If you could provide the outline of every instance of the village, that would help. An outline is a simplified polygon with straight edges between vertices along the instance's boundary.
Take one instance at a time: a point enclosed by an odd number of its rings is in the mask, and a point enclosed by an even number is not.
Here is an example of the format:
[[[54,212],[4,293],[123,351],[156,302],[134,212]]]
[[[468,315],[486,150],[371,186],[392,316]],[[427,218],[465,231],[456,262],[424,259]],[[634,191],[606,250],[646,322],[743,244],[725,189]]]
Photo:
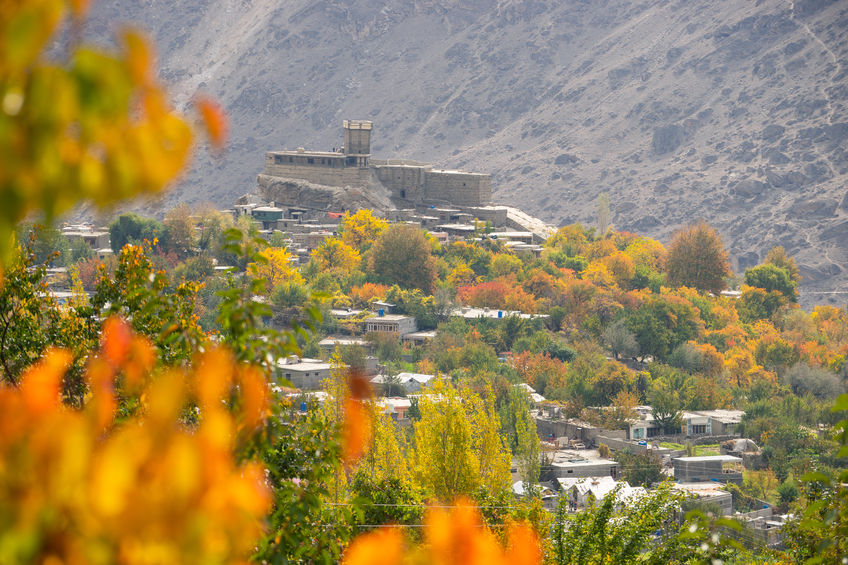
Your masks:
[[[551,513],[562,507],[573,514],[614,495],[618,507],[635,504],[662,481],[673,481],[673,489],[688,501],[686,506],[736,518],[748,526],[740,541],[760,546],[781,547],[786,512],[771,502],[740,493],[746,470],[759,472],[767,466],[756,442],[741,435],[739,428],[746,412],[731,408],[680,410],[671,427],[655,417],[656,410],[650,405],[634,405],[614,429],[601,424],[611,406],[587,406],[577,418],[561,402],[548,399],[526,382],[512,384],[525,398],[539,444],[538,477],[529,483],[522,478],[516,458],[512,462],[512,492],[518,500],[533,492]],[[491,204],[486,176],[455,171],[449,173],[453,182],[471,179],[478,183],[473,197],[460,196],[452,203],[450,190],[427,189],[425,172],[437,179],[443,173],[426,164],[377,162],[369,158],[369,137],[354,137],[371,130],[370,122],[344,121],[346,147],[332,152],[286,151],[269,153],[256,190],[240,198],[231,209],[218,212],[235,222],[250,223],[261,238],[286,248],[290,269],[305,269],[328,242],[337,241],[357,209],[350,209],[350,186],[337,191],[355,173],[372,185],[361,187],[365,194],[374,193],[376,179],[384,179],[390,196],[373,215],[386,225],[415,226],[435,245],[487,247],[529,263],[550,257],[546,243],[556,230],[514,208]],[[327,383],[350,368],[342,359],[353,359],[374,390],[377,409],[401,430],[412,428],[420,399],[429,395],[433,383],[452,378],[450,372],[416,372],[417,362],[426,357],[439,332],[431,317],[419,320],[411,309],[379,296],[353,304],[344,301],[324,311],[327,318],[312,343],[312,355],[279,357],[273,365],[274,391],[308,411],[328,402]],[[528,324],[540,332],[546,327],[564,327],[551,323],[549,309],[535,307],[523,312],[502,301],[456,300],[449,301],[439,314],[440,323],[456,319],[472,328],[481,323],[492,332],[502,331],[498,325]],[[73,224],[64,226],[60,233],[74,245],[86,245],[95,259],[102,262],[115,252],[110,243],[110,227]],[[632,370],[648,370],[652,356],[621,360]],[[513,350],[496,350],[497,362],[506,368],[513,365]],[[59,301],[70,299],[73,289],[53,285],[51,292]],[[284,330],[288,323],[269,316],[264,322]],[[722,300],[737,301],[740,291],[723,291]],[[48,269],[54,280],[63,280],[64,267]],[[223,274],[231,268],[218,262],[214,271]],[[605,363],[618,363],[618,353],[612,351]],[[642,477],[632,484],[625,477]],[[286,199],[287,205],[267,198]]]

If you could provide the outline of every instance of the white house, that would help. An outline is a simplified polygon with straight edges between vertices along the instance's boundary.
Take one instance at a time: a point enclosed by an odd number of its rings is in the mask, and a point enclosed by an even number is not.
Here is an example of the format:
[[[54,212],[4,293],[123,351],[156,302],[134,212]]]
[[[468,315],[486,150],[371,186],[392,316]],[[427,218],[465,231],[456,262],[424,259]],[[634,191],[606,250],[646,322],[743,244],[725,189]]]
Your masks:
[[[366,318],[365,323],[365,330],[367,333],[378,332],[392,333],[401,336],[417,331],[417,324],[414,317],[397,314],[385,314]]]

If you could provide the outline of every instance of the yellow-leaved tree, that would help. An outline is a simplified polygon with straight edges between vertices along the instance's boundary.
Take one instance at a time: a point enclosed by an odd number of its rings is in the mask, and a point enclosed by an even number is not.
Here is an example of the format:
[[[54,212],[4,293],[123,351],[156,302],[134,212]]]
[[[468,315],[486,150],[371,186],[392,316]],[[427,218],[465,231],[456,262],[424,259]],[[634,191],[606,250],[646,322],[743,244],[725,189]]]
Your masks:
[[[269,292],[281,284],[286,283],[292,283],[303,284],[303,279],[299,272],[292,263],[292,254],[285,248],[268,247],[262,250],[259,254],[258,261],[248,264],[248,269],[252,277],[264,279],[266,286],[266,292]]]
[[[327,238],[314,250],[312,257],[321,271],[338,270],[348,272],[356,268],[359,264],[361,260],[360,254],[357,250],[338,238]]]
[[[351,215],[348,211],[341,222],[342,239],[348,245],[362,251],[369,248],[374,244],[379,237],[388,227],[388,223],[384,220],[374,215],[371,210],[361,209]]]

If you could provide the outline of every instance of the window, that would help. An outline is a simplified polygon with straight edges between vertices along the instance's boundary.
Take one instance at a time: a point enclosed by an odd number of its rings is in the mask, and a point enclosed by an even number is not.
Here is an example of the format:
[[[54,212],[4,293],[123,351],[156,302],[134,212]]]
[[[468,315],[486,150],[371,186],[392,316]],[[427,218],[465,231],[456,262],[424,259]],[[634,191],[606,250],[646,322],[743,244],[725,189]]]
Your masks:
[[[284,159],[282,155],[276,155],[275,154],[274,159],[275,164],[282,164]]]
[[[314,158],[310,157],[308,158],[307,159],[307,163],[310,164],[314,164]]]
[[[406,191],[402,189],[400,192],[401,198],[406,198]]]
[[[692,425],[691,428],[691,433],[694,434],[706,434],[706,425]]]
[[[290,156],[289,158],[289,162],[292,163],[294,162],[293,157]]]

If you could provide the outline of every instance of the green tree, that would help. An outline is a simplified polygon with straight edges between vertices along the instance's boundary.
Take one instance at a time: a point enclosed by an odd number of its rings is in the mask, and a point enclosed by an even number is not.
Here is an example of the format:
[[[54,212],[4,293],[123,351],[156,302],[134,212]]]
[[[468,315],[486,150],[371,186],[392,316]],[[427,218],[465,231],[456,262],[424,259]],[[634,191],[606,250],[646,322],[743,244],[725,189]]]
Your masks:
[[[102,274],[91,303],[102,317],[114,314],[120,315],[130,322],[134,330],[151,338],[157,346],[163,361],[188,360],[199,345],[205,338],[195,316],[195,301],[199,288],[198,283],[184,282],[177,284],[173,291],[165,292],[172,285],[164,271],[156,271],[149,256],[150,246],[127,245],[120,252],[117,269],[112,277]]]
[[[677,346],[699,336],[702,330],[702,323],[698,316],[696,311],[688,302],[663,296],[651,296],[635,311],[627,318],[627,325],[633,333],[643,355],[652,355],[655,359],[662,360]]]
[[[49,266],[69,266],[72,262],[71,245],[67,238],[57,229],[39,224],[22,223],[17,230],[17,239],[25,245],[33,255],[33,262],[40,264],[45,263]]]
[[[778,267],[771,263],[767,263],[746,270],[745,275],[745,284],[755,287],[763,289],[767,292],[778,291],[790,301],[796,302],[798,297],[797,284],[792,278],[790,272],[786,269]]]
[[[648,452],[637,454],[633,453],[628,450],[622,450],[615,453],[615,460],[621,464],[621,478],[633,486],[642,486],[648,488],[655,484],[662,482],[667,477],[663,472],[662,463],[658,457]]]
[[[636,357],[640,351],[639,345],[633,332],[628,328],[626,320],[622,318],[611,324],[605,329],[602,335],[603,344],[612,352],[614,358],[617,360],[622,356],[627,357]]]
[[[433,390],[435,394],[419,396],[418,407],[421,417],[414,425],[414,449],[415,473],[418,481],[426,491],[441,500],[450,501],[460,495],[473,492],[480,483],[479,463],[472,449],[472,431],[459,395],[444,383],[436,383]]]
[[[167,237],[167,230],[164,224],[151,218],[144,218],[134,213],[127,213],[119,215],[109,226],[110,244],[115,254],[119,254],[127,243],[139,245],[146,240],[153,246],[156,239],[160,244],[164,244]]]
[[[60,305],[48,291],[45,280],[46,263],[36,263],[34,254],[27,246],[19,250],[16,260],[8,265],[0,290],[0,383],[17,386],[23,371],[30,365],[42,357],[49,347],[64,347],[73,354],[73,362],[63,381],[62,390],[64,402],[76,406],[81,406],[87,387],[82,377],[85,363],[91,350],[96,347],[98,322],[89,308],[83,304]]]
[[[684,286],[710,292],[717,293],[726,288],[724,279],[731,274],[728,257],[720,235],[704,221],[687,226],[675,234],[668,249],[667,262],[667,278],[669,283],[677,287]]]
[[[429,244],[419,228],[404,224],[390,226],[378,239],[371,250],[369,269],[380,281],[390,285],[396,284],[405,289],[419,289],[427,293],[432,292],[436,278],[435,260],[431,253]]]
[[[648,398],[652,407],[652,412],[655,420],[666,433],[679,433],[681,429],[681,412],[686,407],[694,393],[695,384],[691,376],[670,367],[654,364],[649,368],[654,378],[651,384]]]
[[[633,500],[617,509],[616,500],[618,489],[585,511],[572,516],[567,515],[564,509],[566,498],[562,496],[552,529],[553,561],[556,565],[619,563],[654,563],[650,554],[656,531],[673,529],[674,516],[682,497],[671,490],[671,485],[665,483],[650,494]]]
[[[785,269],[789,274],[793,282],[800,284],[802,277],[799,269],[794,259],[786,253],[785,249],[781,245],[771,249],[767,254],[763,262],[765,264],[770,264],[782,269]]]

